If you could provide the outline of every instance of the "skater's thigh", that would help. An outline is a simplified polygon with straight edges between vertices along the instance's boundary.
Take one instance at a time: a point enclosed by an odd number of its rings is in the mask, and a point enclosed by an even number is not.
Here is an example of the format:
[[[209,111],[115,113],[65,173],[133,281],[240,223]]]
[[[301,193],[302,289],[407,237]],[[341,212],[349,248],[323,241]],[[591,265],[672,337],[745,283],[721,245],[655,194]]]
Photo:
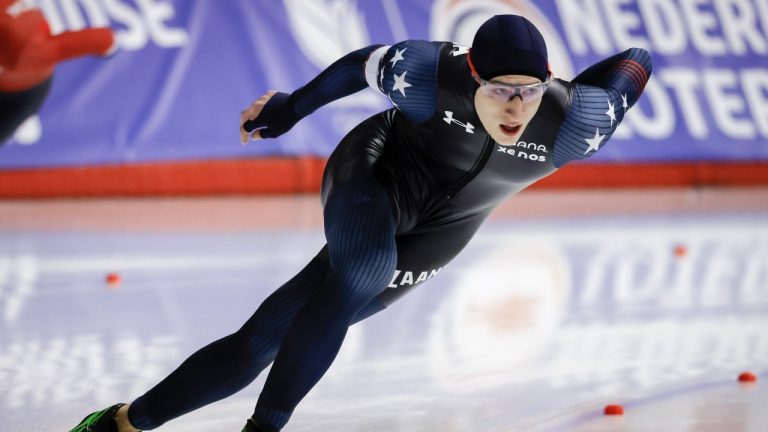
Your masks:
[[[289,323],[301,307],[320,290],[325,283],[329,269],[326,245],[303,269],[264,300],[252,317],[245,323],[244,328],[259,328],[268,323],[283,322]]]

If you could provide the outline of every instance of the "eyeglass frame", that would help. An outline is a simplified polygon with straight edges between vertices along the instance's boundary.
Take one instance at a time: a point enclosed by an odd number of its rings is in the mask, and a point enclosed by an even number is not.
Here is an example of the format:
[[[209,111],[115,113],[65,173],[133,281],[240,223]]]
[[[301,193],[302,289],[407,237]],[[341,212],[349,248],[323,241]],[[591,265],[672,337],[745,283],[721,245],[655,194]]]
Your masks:
[[[470,69],[471,75],[480,86],[480,87],[484,87],[490,84],[495,85],[499,85],[505,87],[514,89],[514,93],[506,100],[503,100],[490,94],[484,90],[484,94],[500,102],[508,102],[519,96],[523,103],[529,103],[541,99],[545,93],[548,86],[552,79],[552,72],[548,63],[547,68],[547,80],[538,83],[521,85],[517,84],[510,84],[498,81],[490,80],[486,80],[480,77],[471,59],[471,49],[467,57],[468,62]],[[523,97],[522,90],[532,87],[543,87],[543,89],[540,96],[534,99],[527,100]]]

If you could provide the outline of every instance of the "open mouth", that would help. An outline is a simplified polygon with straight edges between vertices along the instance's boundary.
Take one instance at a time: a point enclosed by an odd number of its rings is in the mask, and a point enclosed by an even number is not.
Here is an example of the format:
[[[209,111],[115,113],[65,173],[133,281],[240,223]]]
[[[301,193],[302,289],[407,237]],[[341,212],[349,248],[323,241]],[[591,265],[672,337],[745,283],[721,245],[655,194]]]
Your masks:
[[[514,126],[502,124],[500,126],[500,130],[507,136],[514,136],[518,135],[521,130],[522,125],[514,125]]]

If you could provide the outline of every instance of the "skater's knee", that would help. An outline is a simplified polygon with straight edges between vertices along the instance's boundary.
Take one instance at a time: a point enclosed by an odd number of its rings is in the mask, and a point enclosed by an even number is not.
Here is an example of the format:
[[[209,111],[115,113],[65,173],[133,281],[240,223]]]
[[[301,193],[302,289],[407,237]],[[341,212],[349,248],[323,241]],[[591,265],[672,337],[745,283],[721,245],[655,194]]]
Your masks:
[[[281,339],[259,332],[251,332],[244,328],[243,328],[221,340],[228,345],[229,355],[233,358],[238,358],[244,360],[246,364],[242,367],[251,367],[259,371],[265,367],[274,360],[280,345]]]
[[[331,302],[344,310],[355,312],[369,303],[386,288],[395,270],[396,259],[381,259],[377,263],[366,266],[342,265],[338,271],[333,274],[332,281],[328,294],[332,297]]]

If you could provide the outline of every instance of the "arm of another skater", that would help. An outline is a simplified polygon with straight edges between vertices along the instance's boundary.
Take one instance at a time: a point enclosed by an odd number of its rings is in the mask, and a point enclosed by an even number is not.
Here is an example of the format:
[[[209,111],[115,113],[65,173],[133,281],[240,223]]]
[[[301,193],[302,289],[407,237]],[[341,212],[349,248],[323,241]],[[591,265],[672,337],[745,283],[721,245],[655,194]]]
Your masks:
[[[50,28],[42,12],[38,9],[26,9],[15,16],[0,14],[0,39],[6,43],[0,44],[0,66],[5,70],[2,79],[4,88],[25,89],[50,77],[57,63],[85,55],[108,55],[114,46],[116,41],[110,28],[97,28],[66,32],[52,36]]]
[[[51,37],[49,41],[52,50],[55,54],[55,62],[60,62],[87,55],[107,56],[115,49],[115,38],[111,28],[93,28],[75,31],[67,31]]]
[[[0,14],[7,14],[10,12],[6,11],[14,4],[20,2],[20,0],[0,0]]]
[[[0,0],[0,64],[4,69],[11,70],[16,68],[20,58],[30,40],[36,37],[41,40],[46,37],[48,28],[43,15],[38,9],[21,8],[20,2]]]
[[[652,72],[651,58],[646,50],[639,48],[632,48],[601,61],[589,67],[571,81],[569,107],[555,141],[554,154],[554,165],[559,168],[573,160],[586,158],[596,153],[609,138],[623,119],[627,111],[638,101]]]

